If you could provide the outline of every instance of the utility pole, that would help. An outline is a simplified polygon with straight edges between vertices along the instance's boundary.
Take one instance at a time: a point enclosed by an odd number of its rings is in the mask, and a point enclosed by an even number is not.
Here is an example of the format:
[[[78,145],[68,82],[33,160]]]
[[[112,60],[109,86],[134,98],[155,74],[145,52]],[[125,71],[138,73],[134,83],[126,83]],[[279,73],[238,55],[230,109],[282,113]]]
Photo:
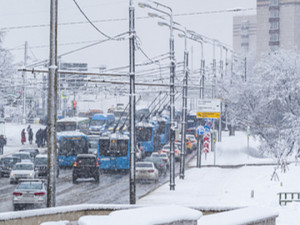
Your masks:
[[[216,61],[215,46],[216,44],[214,39],[213,42],[213,77],[214,81],[212,93],[212,98],[215,98],[216,96]]]
[[[26,93],[27,89],[26,91],[27,80],[27,76],[25,72],[22,73],[23,81],[23,118],[22,123],[25,124],[26,124]],[[25,48],[24,53],[24,68],[26,68],[28,55],[28,45],[27,41],[25,41],[24,50]]]
[[[247,80],[247,58],[245,55],[244,62],[244,69],[245,83]]]
[[[57,103],[57,43],[57,4],[57,0],[51,0],[50,5],[50,57],[49,62],[48,85],[48,157],[47,196],[47,207],[54,207],[56,204],[56,173],[57,161],[56,138],[56,133]]]
[[[133,1],[131,0],[130,0],[129,11],[129,54],[130,54],[129,58],[129,62],[130,72],[129,70],[130,78],[130,95],[129,99],[130,115],[130,121],[129,119],[130,125],[130,182],[130,204],[136,204],[136,196],[135,173],[135,9],[133,5]]]
[[[203,49],[203,42],[200,42],[201,46],[201,62],[200,73],[201,77],[200,84],[200,98],[203,99],[204,99],[204,87],[205,71],[205,63]]]
[[[186,32],[184,32],[185,49],[184,54],[184,76],[183,85],[182,108],[182,117],[181,136],[181,150],[180,169],[180,179],[184,179],[185,165],[186,144],[186,128],[187,108],[187,98],[188,78],[188,60],[187,41]]]

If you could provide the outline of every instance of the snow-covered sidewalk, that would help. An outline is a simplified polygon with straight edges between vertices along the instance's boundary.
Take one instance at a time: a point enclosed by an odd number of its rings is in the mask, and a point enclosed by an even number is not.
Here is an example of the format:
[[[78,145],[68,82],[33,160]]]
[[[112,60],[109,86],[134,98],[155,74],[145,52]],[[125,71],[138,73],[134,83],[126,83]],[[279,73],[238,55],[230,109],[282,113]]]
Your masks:
[[[297,166],[293,163],[288,166],[289,170],[285,173],[277,172],[280,181],[272,181],[271,178],[274,171],[274,166],[248,166],[232,169],[224,169],[212,167],[194,168],[185,171],[185,180],[180,180],[177,176],[175,191],[170,191],[169,184],[167,183],[150,194],[137,201],[138,205],[150,205],[175,204],[189,206],[199,206],[208,209],[213,209],[227,207],[258,206],[270,208],[279,212],[279,216],[277,220],[278,225],[300,225],[300,203],[288,203],[287,206],[279,206],[279,198],[277,193],[283,191],[295,191],[300,192],[300,184],[299,180],[300,170],[300,165]],[[252,163],[276,163],[275,159],[262,159],[249,156],[246,151],[247,147],[247,142],[246,135],[238,131],[236,136],[229,136],[223,135],[223,142],[217,142],[217,156],[216,165],[222,165]],[[213,153],[209,153],[207,160],[203,160],[203,165],[213,165]],[[257,149],[258,143],[250,139],[250,148]],[[196,159],[190,162],[190,166],[196,166]]]

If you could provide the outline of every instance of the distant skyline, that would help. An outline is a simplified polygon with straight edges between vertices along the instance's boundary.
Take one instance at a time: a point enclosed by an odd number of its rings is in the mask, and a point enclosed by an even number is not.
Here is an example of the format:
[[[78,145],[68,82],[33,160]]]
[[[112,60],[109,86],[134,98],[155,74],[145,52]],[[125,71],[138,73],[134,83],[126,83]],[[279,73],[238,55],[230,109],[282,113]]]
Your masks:
[[[32,26],[49,24],[49,15],[50,1],[32,0],[12,0],[8,1],[4,0],[0,0],[0,29],[9,27],[13,29],[6,30],[3,47],[11,49],[17,63],[24,60],[24,44],[26,40],[29,45],[29,64],[35,59],[43,60],[49,57],[49,26],[26,28],[23,26]],[[216,0],[165,0],[160,2],[171,7],[174,14],[181,14],[196,13],[196,15],[175,16],[174,19],[189,29],[193,30],[208,37],[213,38],[232,46],[232,26],[233,16],[247,14],[255,14],[255,10],[248,10],[244,12],[237,12],[209,13],[209,11],[229,10],[236,8],[242,8],[247,9],[256,7],[256,0],[228,0],[224,1]],[[90,67],[106,66],[108,68],[128,65],[128,40],[124,41],[109,41],[96,46],[62,58],[63,62],[79,62],[88,63]],[[169,52],[169,32],[168,28],[157,26],[158,19],[151,18],[147,19],[136,19],[135,27],[140,45],[143,50],[150,58],[165,53]],[[61,25],[58,29],[58,55],[63,53],[79,48],[89,43],[74,44],[70,45],[70,43],[104,40],[106,38],[99,33],[88,23],[76,24],[70,25]],[[128,18],[128,10],[129,0],[103,0],[95,2],[94,0],[76,0],[82,9],[92,21],[107,20],[114,20],[122,18]],[[73,0],[59,0],[58,23],[86,22],[86,20],[76,7]],[[112,36],[128,31],[128,20],[119,20],[121,21],[99,22],[95,22],[96,26],[105,33]],[[175,52],[177,61],[181,61],[183,56],[183,41],[174,32],[175,42]],[[199,44],[190,42],[188,43],[189,49],[193,46],[194,57],[193,65],[197,67],[200,48]],[[136,18],[145,17],[151,10],[138,7],[138,1],[134,1],[135,11]],[[148,61],[146,57],[137,50],[136,58],[136,62],[141,62]],[[211,54],[210,45],[205,48],[205,53]],[[199,12],[206,12],[203,15]]]

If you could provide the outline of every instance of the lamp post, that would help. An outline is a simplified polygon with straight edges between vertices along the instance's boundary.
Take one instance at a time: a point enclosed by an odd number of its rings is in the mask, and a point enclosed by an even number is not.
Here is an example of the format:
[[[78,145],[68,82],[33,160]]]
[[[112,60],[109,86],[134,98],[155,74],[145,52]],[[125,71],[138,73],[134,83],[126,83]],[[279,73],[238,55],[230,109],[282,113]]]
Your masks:
[[[173,27],[174,31],[175,29],[184,34],[179,34],[179,37],[184,37],[184,75],[183,84],[182,105],[182,116],[181,137],[181,147],[180,168],[180,174],[179,178],[184,180],[185,164],[186,144],[186,128],[187,108],[187,97],[188,77],[189,73],[188,68],[188,61],[189,53],[187,49],[187,33],[186,28],[180,25],[180,24],[173,21],[176,26],[174,26]],[[159,25],[164,25],[168,26],[167,24],[160,22],[159,21]],[[177,26],[180,26],[184,29],[179,29]]]
[[[151,5],[146,3],[138,3],[138,5],[142,8],[146,8],[144,7],[151,9],[168,16],[170,20],[169,29],[170,27],[170,36],[169,40],[170,54],[170,124],[171,122],[170,131],[170,190],[175,190],[175,157],[174,153],[175,143],[175,126],[174,122],[175,112],[175,97],[174,99],[175,93],[174,83],[175,77],[175,63],[174,46],[173,25],[173,13],[171,8],[167,6],[157,2],[153,1],[150,2],[156,5],[156,8]],[[159,6],[168,10],[168,12],[165,11],[160,9]]]
[[[129,64],[130,70],[129,72],[130,76],[130,95],[129,99],[130,117],[130,172],[130,177],[129,181],[130,185],[130,204],[135,204],[136,202],[136,197],[135,174],[135,48],[134,44],[135,40],[134,34],[135,36],[135,32],[134,15],[135,9],[134,9],[132,0],[130,0],[129,11],[129,53],[130,55],[129,60],[130,66]]]

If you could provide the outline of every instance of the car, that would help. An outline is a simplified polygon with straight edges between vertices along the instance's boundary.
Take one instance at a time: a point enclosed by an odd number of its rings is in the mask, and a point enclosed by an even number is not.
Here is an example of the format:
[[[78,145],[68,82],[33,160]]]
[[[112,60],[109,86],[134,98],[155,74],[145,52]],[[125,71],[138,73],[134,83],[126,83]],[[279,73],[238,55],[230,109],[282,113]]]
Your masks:
[[[156,170],[157,169],[159,173],[159,175],[163,175],[165,176],[167,172],[167,168],[166,164],[163,160],[162,158],[156,157],[146,157],[144,160],[144,162],[153,162],[155,166]]]
[[[76,159],[73,165],[72,174],[72,180],[74,184],[76,184],[78,178],[94,178],[95,182],[95,183],[99,183],[100,179],[100,172],[99,165],[97,161],[96,156],[91,154],[78,154]]]
[[[36,156],[37,155],[39,154],[39,150],[37,149],[20,149],[19,152],[29,152],[32,159],[33,161]]]
[[[98,148],[98,144],[99,136],[97,135],[88,135],[89,148],[88,153],[91,154],[97,155]]]
[[[32,160],[32,157],[31,157],[29,152],[16,152],[12,154],[13,157],[17,157],[20,158],[21,161],[27,161],[32,162],[33,158]]]
[[[47,189],[45,184],[43,180],[37,179],[30,179],[26,180],[20,180],[13,193],[13,197],[12,201],[14,209],[15,210],[23,209],[24,208],[30,206],[30,208],[42,208],[46,207],[47,201]]]
[[[23,161],[15,164],[12,169],[10,175],[10,184],[17,183],[21,179],[33,179],[37,176],[36,175],[34,168],[34,164],[31,162],[23,162]]]
[[[190,141],[192,146],[192,150],[196,150],[197,146],[197,142],[195,136],[191,134],[187,134],[186,137],[188,140],[189,141]]]
[[[34,161],[34,165],[37,177],[47,177],[48,167],[48,155],[44,154],[40,154],[36,156]],[[57,170],[56,177],[59,177],[59,168],[58,161],[57,159],[57,164],[56,166]]]
[[[155,166],[153,162],[137,162],[136,165],[136,180],[139,181],[154,181],[155,183],[158,181],[159,177],[159,173]]]
[[[180,156],[181,152],[177,144],[174,144],[175,148],[174,147],[175,160],[178,161],[180,160]],[[166,153],[170,158],[170,145],[169,143],[165,145],[164,145],[160,152],[161,153]]]
[[[170,165],[170,161],[168,155],[165,153],[153,152],[151,155],[151,157],[155,157],[153,158],[158,157],[163,159],[163,160],[166,164],[167,169],[168,169]]]
[[[17,157],[9,156],[5,156],[0,159],[0,177],[9,177],[11,171],[13,166],[18,162],[21,162],[21,159]]]

